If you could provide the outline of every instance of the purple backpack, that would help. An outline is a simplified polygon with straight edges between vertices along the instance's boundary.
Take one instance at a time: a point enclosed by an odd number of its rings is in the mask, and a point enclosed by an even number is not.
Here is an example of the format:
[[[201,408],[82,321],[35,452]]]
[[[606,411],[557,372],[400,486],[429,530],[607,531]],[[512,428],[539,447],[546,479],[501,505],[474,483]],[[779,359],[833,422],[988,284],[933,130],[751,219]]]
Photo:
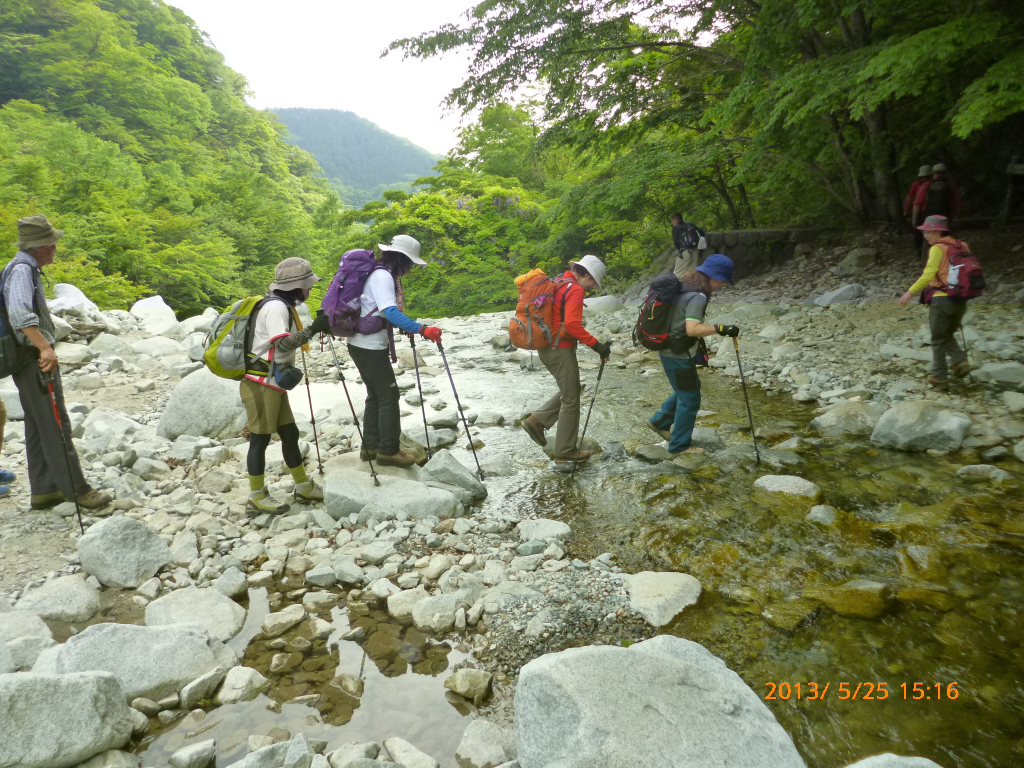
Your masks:
[[[347,251],[341,258],[338,270],[321,304],[321,308],[329,319],[332,334],[337,337],[350,337],[356,334],[370,334],[379,332],[385,328],[386,322],[383,318],[376,315],[361,316],[361,305],[360,300],[366,280],[373,271],[387,268],[374,260],[373,251],[360,249]]]

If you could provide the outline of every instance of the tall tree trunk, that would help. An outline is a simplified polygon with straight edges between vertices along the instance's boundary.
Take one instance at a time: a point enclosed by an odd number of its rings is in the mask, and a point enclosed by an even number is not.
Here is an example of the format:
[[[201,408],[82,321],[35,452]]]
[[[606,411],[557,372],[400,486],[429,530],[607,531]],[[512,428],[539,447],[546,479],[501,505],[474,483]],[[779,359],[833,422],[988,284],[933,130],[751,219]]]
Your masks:
[[[901,199],[894,175],[895,169],[890,166],[891,150],[891,139],[888,132],[884,104],[864,114],[863,122],[868,133],[872,172],[875,189],[875,199],[879,217],[897,226],[903,219]]]

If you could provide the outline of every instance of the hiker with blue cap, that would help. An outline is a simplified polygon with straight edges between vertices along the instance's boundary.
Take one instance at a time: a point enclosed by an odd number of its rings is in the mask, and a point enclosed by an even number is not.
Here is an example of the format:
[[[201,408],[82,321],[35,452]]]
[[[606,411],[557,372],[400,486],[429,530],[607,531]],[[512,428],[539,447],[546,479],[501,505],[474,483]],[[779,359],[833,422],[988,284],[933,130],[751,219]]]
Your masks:
[[[696,368],[707,365],[707,356],[702,339],[715,334],[726,337],[738,337],[740,330],[736,325],[708,325],[703,322],[710,295],[727,283],[732,285],[734,265],[730,258],[722,254],[711,254],[699,267],[687,271],[678,277],[672,273],[661,275],[652,283],[652,294],[657,291],[663,303],[669,303],[671,312],[668,337],[658,350],[661,362],[673,391],[648,422],[650,428],[670,443],[668,448],[671,453],[704,453],[702,448],[691,446],[691,439],[701,400],[700,382]]]

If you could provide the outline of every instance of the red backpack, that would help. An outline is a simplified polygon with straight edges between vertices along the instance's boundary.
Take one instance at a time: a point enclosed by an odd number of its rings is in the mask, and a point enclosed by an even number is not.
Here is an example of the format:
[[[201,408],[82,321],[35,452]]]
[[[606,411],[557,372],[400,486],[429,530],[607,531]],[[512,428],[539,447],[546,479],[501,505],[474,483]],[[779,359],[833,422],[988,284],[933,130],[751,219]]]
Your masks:
[[[966,244],[958,240],[953,243],[946,244],[946,257],[949,263],[949,268],[945,292],[951,298],[962,300],[969,300],[981,296],[986,286],[985,280],[979,259],[970,252]]]

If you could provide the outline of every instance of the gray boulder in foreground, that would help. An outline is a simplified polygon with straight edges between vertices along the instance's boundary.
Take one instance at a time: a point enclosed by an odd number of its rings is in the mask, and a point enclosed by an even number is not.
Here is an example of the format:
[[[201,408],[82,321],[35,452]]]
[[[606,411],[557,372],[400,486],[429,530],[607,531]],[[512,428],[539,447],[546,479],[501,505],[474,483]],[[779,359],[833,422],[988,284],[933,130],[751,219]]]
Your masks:
[[[847,434],[856,435],[870,435],[879,421],[879,416],[872,406],[867,403],[859,401],[848,401],[814,419],[810,424],[810,428],[818,431],[823,435],[836,437]]]
[[[371,502],[375,509],[407,513],[410,519],[416,520],[431,516],[442,519],[454,516],[458,503],[456,497],[449,491],[427,486],[419,482],[398,477],[379,475],[380,486],[374,486],[369,474],[353,470],[344,469],[327,474],[324,482],[325,510],[336,520],[354,513],[358,513]]]
[[[30,591],[18,601],[17,609],[32,612],[44,619],[69,622],[87,621],[101,609],[99,593],[87,585],[83,579],[77,576],[64,576],[49,581],[40,587]]]
[[[103,751],[120,747],[131,738],[133,721],[123,693],[115,677],[107,672],[84,672],[79,674],[51,675],[28,673],[0,675],[0,765],[24,768],[65,768],[76,765]]]
[[[871,435],[871,443],[903,451],[923,451],[931,449],[950,451],[958,449],[971,422],[967,415],[945,409],[932,403],[920,400],[905,400],[893,404],[880,418]]]
[[[237,382],[220,378],[204,368],[181,380],[174,388],[159,421],[157,431],[160,436],[173,440],[182,435],[204,436],[214,438],[236,437],[245,424],[246,417]]]
[[[218,667],[228,669],[235,666],[237,658],[233,652],[197,625],[176,625],[153,627],[108,623],[92,625],[62,645],[54,666],[59,673],[94,671],[106,671],[115,675],[127,700],[143,697],[156,700],[177,692],[187,684]]]
[[[193,586],[171,592],[146,606],[145,621],[147,626],[154,626],[184,624],[198,624],[219,640],[225,642],[236,635],[244,625],[247,613],[245,609],[230,598],[215,589],[202,589]]]
[[[77,548],[83,570],[107,586],[122,588],[136,588],[155,575],[159,569],[171,561],[170,549],[164,540],[138,520],[118,514],[95,524],[78,541]]]
[[[661,636],[628,647],[592,646],[541,656],[522,668],[515,698],[515,734],[521,768],[619,768],[632,765],[671,766],[675,768],[706,768],[714,755],[714,764],[731,768],[806,768],[792,740],[758,696],[725,663],[697,643],[670,636]]]
[[[421,476],[424,481],[431,481],[443,483],[461,488],[469,493],[473,501],[481,501],[487,497],[487,489],[472,471],[459,462],[447,449],[441,449],[434,454],[422,469]]]

